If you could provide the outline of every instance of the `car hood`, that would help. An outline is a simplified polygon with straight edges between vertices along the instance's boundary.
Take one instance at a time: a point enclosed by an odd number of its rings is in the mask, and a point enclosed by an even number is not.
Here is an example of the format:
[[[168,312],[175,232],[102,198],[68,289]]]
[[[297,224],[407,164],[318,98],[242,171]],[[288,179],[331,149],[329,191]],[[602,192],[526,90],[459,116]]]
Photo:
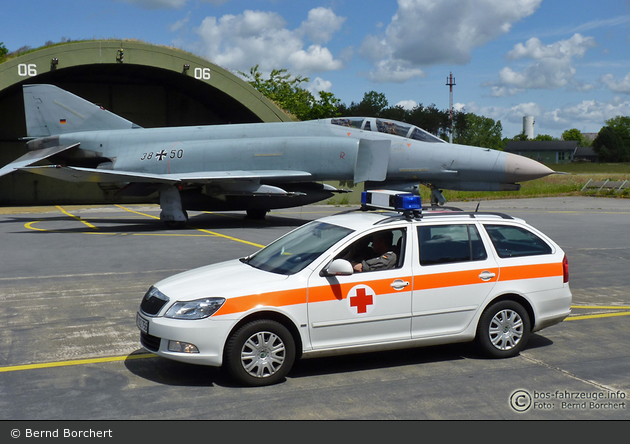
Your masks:
[[[154,285],[172,301],[188,301],[208,297],[220,297],[229,298],[263,292],[267,287],[271,287],[286,280],[291,276],[282,275],[260,270],[238,260],[232,260],[226,262],[205,266],[174,275],[159,282]]]

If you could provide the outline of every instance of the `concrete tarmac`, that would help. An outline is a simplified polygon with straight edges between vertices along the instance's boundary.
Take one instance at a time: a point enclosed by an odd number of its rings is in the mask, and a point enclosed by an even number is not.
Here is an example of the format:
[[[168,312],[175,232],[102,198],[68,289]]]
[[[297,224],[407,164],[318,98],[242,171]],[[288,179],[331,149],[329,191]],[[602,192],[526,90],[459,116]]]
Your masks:
[[[559,243],[569,257],[574,310],[569,320],[533,335],[528,348],[517,357],[504,360],[483,359],[467,344],[299,361],[282,384],[260,388],[237,388],[216,369],[173,362],[143,352],[134,316],[144,292],[157,280],[184,270],[246,255],[303,223],[347,208],[318,205],[274,211],[263,221],[247,220],[242,213],[191,213],[190,226],[184,230],[166,230],[157,218],[160,209],[153,206],[60,207],[0,209],[0,417],[3,421],[28,420],[292,420],[485,420],[489,419],[588,420],[629,420],[630,372],[630,241],[630,200],[582,197],[482,201],[479,211],[500,211],[526,220]],[[479,202],[453,203],[466,210],[474,210]],[[528,398],[528,409],[519,411]]]

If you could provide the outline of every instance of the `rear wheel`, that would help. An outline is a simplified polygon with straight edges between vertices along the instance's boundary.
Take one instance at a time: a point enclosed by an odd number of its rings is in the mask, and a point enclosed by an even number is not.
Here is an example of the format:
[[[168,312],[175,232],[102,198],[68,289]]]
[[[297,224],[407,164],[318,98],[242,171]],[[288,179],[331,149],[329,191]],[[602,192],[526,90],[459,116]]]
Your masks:
[[[505,358],[518,355],[525,346],[529,338],[531,328],[529,316],[526,310],[519,303],[512,301],[500,301],[488,307],[483,313],[478,324],[477,337],[477,341],[482,350],[487,354],[496,358]]]
[[[247,217],[248,219],[259,220],[264,220],[266,216],[266,215],[269,210],[261,209],[249,209],[246,211]]]
[[[225,365],[228,372],[234,379],[243,384],[250,386],[257,386],[270,385],[281,381],[291,369],[295,360],[295,342],[289,330],[278,322],[270,320],[256,320],[245,325],[236,331],[228,340],[225,350]]]

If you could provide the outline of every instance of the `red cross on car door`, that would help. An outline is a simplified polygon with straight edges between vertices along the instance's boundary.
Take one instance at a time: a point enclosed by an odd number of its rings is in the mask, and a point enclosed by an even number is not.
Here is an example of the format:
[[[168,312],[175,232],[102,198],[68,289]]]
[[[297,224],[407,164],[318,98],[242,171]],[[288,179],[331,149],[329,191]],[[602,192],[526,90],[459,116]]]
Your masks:
[[[396,256],[394,268],[371,271],[355,272],[351,275],[333,276],[321,276],[320,271],[335,258],[341,255],[357,242],[358,237],[342,246],[330,256],[330,260],[323,264],[310,276],[308,284],[308,315],[310,339],[313,349],[321,349],[410,339],[410,327],[412,279],[409,238],[407,234],[409,227],[390,228],[386,230],[375,230],[366,236],[372,236],[375,231],[391,231],[393,236],[393,251]]]

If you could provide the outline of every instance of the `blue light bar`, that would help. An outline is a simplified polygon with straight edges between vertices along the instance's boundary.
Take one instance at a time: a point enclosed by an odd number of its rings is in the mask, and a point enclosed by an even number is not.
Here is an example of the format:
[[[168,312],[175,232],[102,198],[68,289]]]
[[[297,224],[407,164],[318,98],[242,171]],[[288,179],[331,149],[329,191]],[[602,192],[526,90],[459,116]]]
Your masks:
[[[361,203],[366,208],[374,208],[390,210],[402,212],[405,211],[421,211],[422,209],[421,197],[410,193],[402,193],[394,191],[382,190],[376,190],[372,191],[363,191],[361,197]]]

